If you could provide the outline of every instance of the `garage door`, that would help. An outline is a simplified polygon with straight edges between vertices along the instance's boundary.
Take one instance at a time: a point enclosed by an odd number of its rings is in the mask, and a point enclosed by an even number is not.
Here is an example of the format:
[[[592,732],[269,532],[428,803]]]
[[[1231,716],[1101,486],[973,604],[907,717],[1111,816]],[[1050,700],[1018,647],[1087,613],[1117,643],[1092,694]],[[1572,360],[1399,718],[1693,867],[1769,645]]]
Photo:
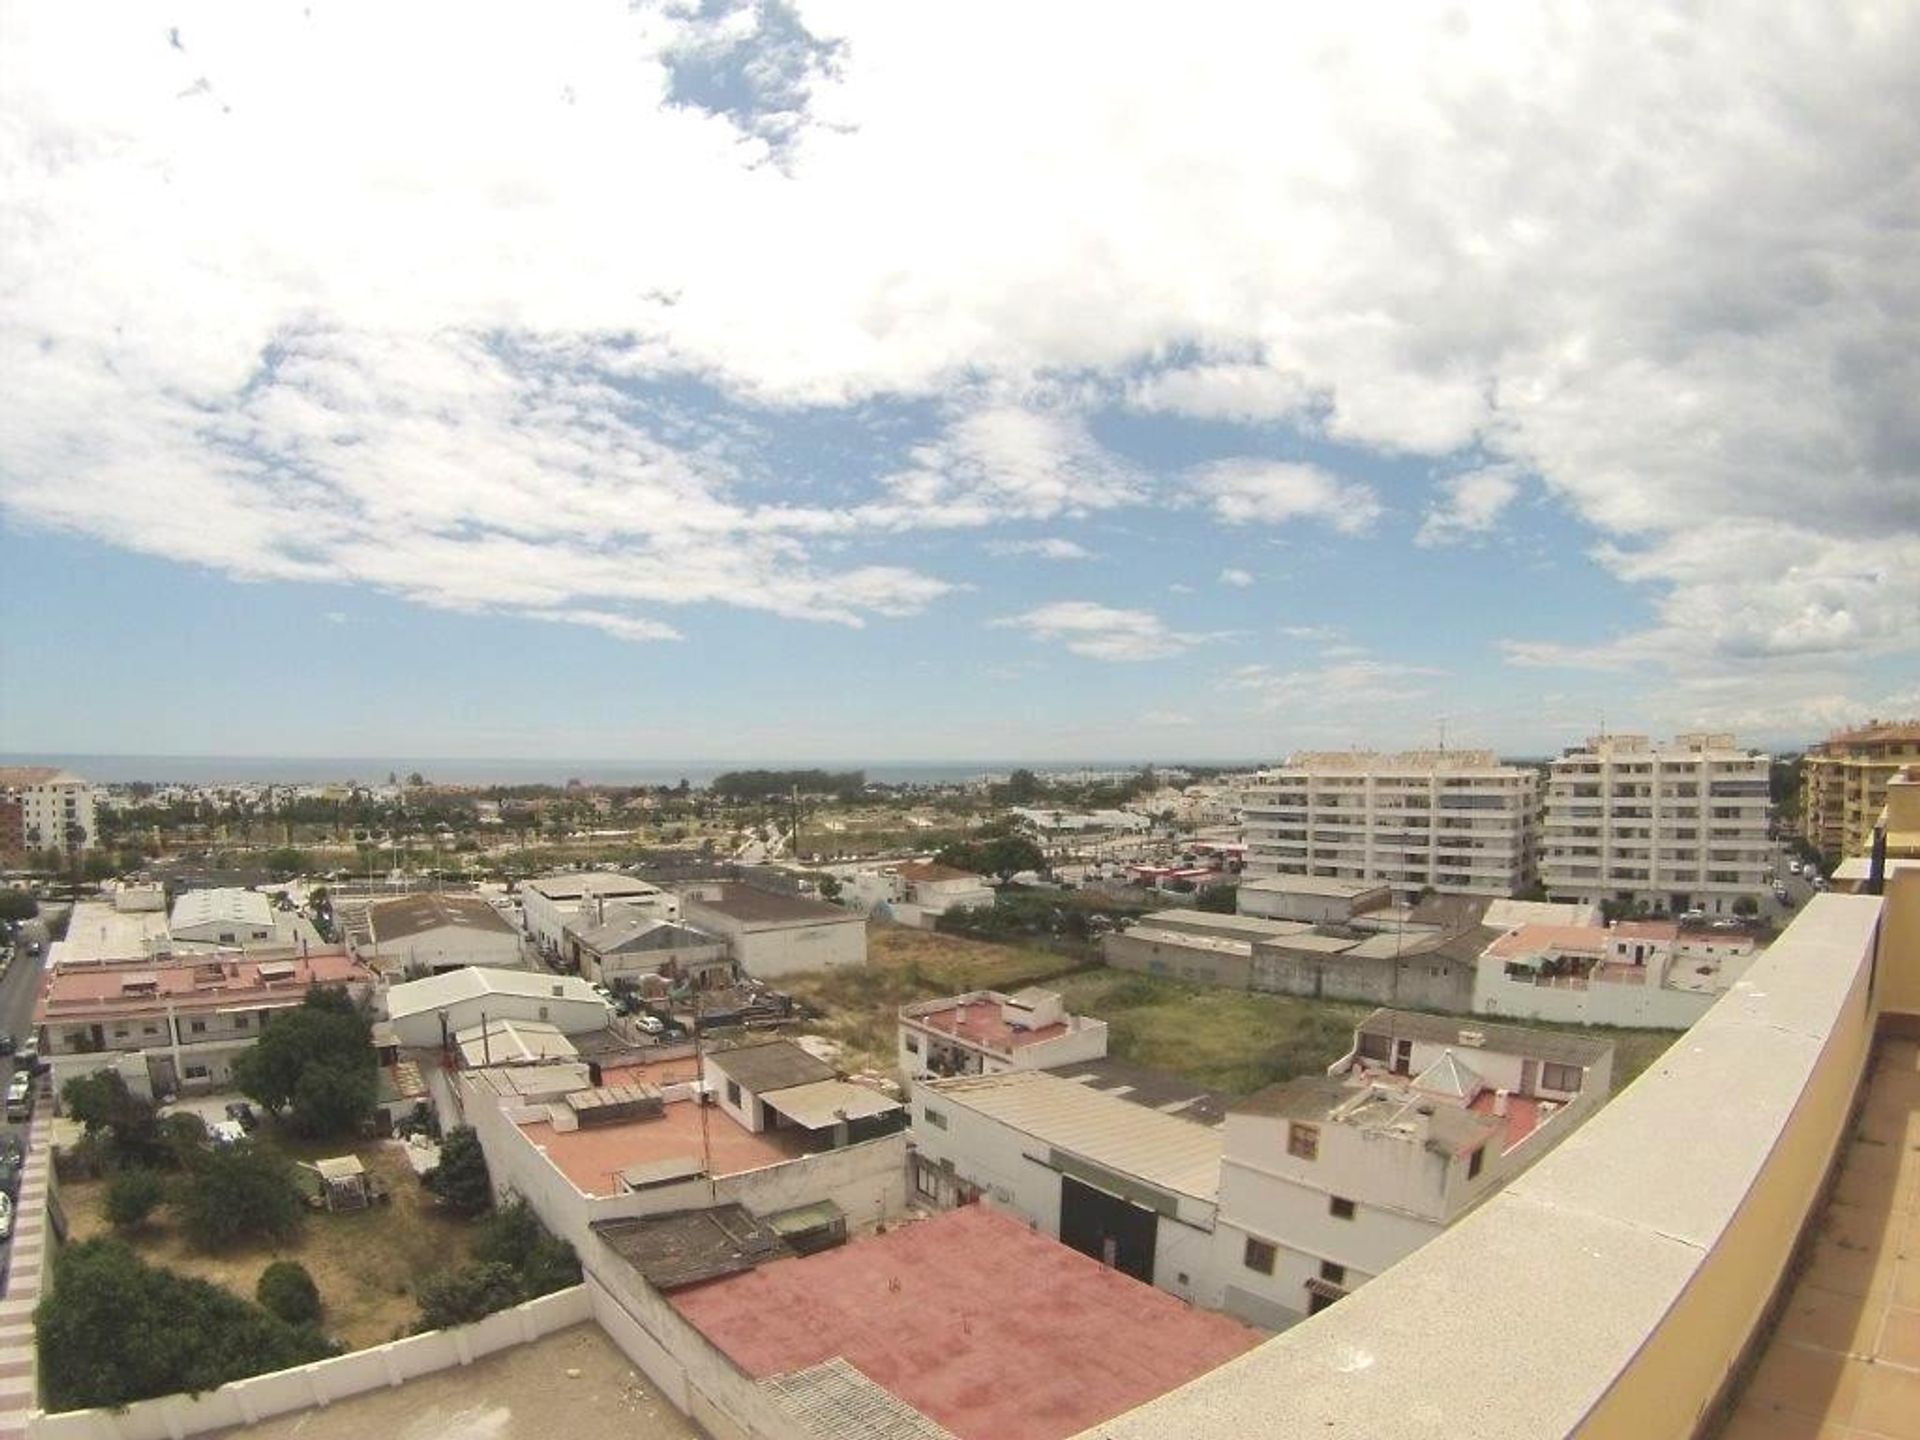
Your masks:
[[[1150,1285],[1153,1279],[1158,1214],[1066,1176],[1062,1177],[1059,1235],[1063,1243]]]

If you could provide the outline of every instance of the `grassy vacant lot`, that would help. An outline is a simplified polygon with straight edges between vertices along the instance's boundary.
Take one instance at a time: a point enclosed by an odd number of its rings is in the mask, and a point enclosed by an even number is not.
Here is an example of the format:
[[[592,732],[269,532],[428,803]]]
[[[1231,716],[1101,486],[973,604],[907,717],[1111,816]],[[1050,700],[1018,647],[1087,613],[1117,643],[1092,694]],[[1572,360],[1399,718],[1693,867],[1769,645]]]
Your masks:
[[[900,1005],[974,988],[1010,989],[1040,979],[1061,992],[1070,1011],[1106,1020],[1110,1027],[1110,1053],[1230,1094],[1245,1094],[1275,1082],[1324,1069],[1349,1049],[1354,1026],[1371,1006],[1224,990],[1095,966],[1075,970],[1073,960],[1042,949],[995,944],[890,926],[871,929],[867,967],[793,978],[790,989],[827,1016],[812,1028],[848,1046],[847,1065],[893,1068],[895,1012]],[[1622,1088],[1679,1038],[1675,1032],[1631,1030],[1583,1031],[1615,1042],[1614,1089]]]
[[[1072,960],[1039,948],[993,944],[876,922],[869,929],[868,965],[788,978],[781,983],[794,996],[822,1012],[825,1019],[808,1027],[847,1046],[846,1067],[892,1069],[895,1055],[895,1017],[899,1006],[977,988],[1015,989],[1035,979],[1058,974],[1075,966]]]
[[[383,1178],[393,1193],[389,1203],[356,1213],[309,1212],[298,1235],[285,1245],[250,1244],[211,1254],[190,1247],[173,1223],[171,1211],[164,1206],[146,1226],[126,1236],[144,1259],[216,1283],[251,1301],[260,1274],[273,1259],[295,1259],[309,1270],[325,1303],[324,1330],[353,1348],[382,1343],[411,1328],[419,1315],[413,1285],[438,1271],[465,1261],[470,1238],[466,1223],[438,1212],[395,1145],[373,1142],[355,1149],[368,1169]],[[112,1233],[102,1214],[105,1180],[60,1183],[59,1194],[75,1240]],[[326,1147],[328,1154],[346,1153],[343,1146]]]

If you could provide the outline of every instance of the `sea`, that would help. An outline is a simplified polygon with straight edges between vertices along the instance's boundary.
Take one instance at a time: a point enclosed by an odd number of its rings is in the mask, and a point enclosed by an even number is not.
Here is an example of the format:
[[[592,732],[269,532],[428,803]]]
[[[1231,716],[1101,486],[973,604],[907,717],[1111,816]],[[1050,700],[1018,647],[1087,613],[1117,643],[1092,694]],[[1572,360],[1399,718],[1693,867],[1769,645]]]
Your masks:
[[[963,783],[984,778],[1003,778],[1018,767],[1054,775],[1132,771],[1150,763],[1163,768],[1188,763],[1253,768],[1258,761],[1182,761],[1174,759],[871,761],[858,760],[702,759],[671,760],[480,758],[401,756],[339,757],[0,753],[0,766],[59,766],[97,783],[256,784],[382,783],[390,773],[405,777],[417,772],[432,783],[486,786],[561,785],[574,778],[586,783],[624,786],[707,785],[716,775],[739,769],[863,770],[870,782],[902,785]]]

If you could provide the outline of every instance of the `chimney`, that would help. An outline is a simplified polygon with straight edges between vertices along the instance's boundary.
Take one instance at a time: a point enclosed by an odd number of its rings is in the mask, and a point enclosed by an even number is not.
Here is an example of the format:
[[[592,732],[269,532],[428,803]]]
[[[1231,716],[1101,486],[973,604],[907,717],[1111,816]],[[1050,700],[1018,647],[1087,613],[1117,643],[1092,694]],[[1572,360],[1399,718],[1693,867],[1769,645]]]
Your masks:
[[[1492,1114],[1497,1118],[1506,1118],[1509,1111],[1510,1090],[1502,1088],[1496,1091],[1492,1110]]]

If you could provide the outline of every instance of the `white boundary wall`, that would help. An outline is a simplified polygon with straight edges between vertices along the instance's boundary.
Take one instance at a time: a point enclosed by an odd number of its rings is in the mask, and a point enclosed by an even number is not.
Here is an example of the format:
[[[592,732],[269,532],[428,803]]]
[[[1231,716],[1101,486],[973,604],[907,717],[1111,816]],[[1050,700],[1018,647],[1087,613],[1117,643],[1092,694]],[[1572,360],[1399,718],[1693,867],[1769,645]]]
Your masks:
[[[31,1440],[174,1440],[231,1427],[255,1424],[282,1415],[314,1408],[460,1365],[596,1318],[596,1309],[584,1284],[504,1310],[468,1326],[422,1334],[299,1367],[250,1377],[195,1396],[178,1394],[135,1403],[120,1411],[100,1409],[34,1415],[28,1424]]]

